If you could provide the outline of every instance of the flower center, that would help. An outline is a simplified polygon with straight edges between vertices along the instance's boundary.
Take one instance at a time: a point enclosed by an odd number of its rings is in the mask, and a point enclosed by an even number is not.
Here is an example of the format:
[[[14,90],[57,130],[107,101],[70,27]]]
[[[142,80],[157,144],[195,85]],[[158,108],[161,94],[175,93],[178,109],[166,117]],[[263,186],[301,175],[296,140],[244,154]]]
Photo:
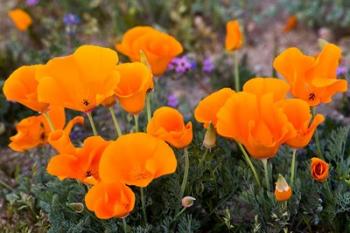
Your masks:
[[[82,105],[88,106],[90,104],[88,100],[87,99],[83,99],[82,103],[84,104]]]
[[[315,93],[310,93],[308,98],[310,101],[314,101],[316,97]]]

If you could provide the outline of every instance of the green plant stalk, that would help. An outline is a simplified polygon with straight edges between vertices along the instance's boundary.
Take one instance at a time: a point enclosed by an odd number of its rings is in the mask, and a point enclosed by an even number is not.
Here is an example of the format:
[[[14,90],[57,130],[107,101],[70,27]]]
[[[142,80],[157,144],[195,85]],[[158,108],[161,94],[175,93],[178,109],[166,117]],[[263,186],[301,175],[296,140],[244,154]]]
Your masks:
[[[146,102],[147,118],[147,122],[150,122],[152,116],[151,115],[151,93],[148,93],[146,98]]]
[[[126,218],[124,218],[126,217],[122,218],[123,226],[124,233],[127,233],[127,229]]]
[[[319,135],[318,129],[316,127],[315,134],[315,140],[317,152],[320,158],[324,160],[324,157],[321,150]],[[312,113],[313,117],[315,117],[317,113],[317,111],[316,107],[312,107]]]
[[[189,158],[187,146],[184,150],[185,165],[184,170],[184,174],[181,186],[180,193],[180,199],[183,198],[185,191],[187,183],[189,171]]]
[[[51,131],[54,131],[55,129],[55,127],[53,123],[51,118],[47,112],[46,112],[44,113],[43,114],[43,115],[47,121]]]
[[[268,168],[267,164],[268,166],[268,161],[267,159],[263,159],[261,160],[263,164],[265,177],[266,187],[267,190],[270,190],[270,184],[269,179]]]
[[[5,181],[0,180],[0,186],[2,186],[7,189],[11,191],[15,191],[14,190],[11,186],[4,182]]]
[[[147,218],[145,200],[144,190],[141,186],[140,188],[140,191],[141,199],[142,208],[143,218],[146,225],[148,223]]]
[[[187,208],[185,207],[184,206],[181,210],[181,211],[178,212],[175,216],[173,220],[174,221],[183,213],[184,213]]]
[[[119,138],[122,134],[122,132],[117,119],[115,112],[113,108],[114,107],[110,107],[107,109],[109,109],[112,119],[115,129],[117,133],[117,135]]]
[[[205,148],[205,150],[202,156],[202,157],[199,162],[200,166],[206,159],[206,157],[208,153],[209,149],[207,148]]]
[[[135,131],[138,132],[139,132],[139,118],[137,114],[134,114],[136,115],[132,115],[134,116],[135,126]]]
[[[237,92],[240,91],[240,85],[239,68],[239,63],[237,51],[235,52],[233,52],[234,62],[234,81],[235,89]]]
[[[90,123],[92,130],[94,135],[96,136],[98,135],[94,121],[92,117],[92,116],[91,112],[88,112],[86,113]]]
[[[290,180],[292,188],[294,184],[295,175],[295,173],[296,165],[295,167],[296,161],[296,155],[297,149],[293,149],[292,159],[291,164],[291,175]]]
[[[262,186],[261,185],[259,178],[259,177],[253,164],[249,157],[249,156],[242,145],[243,144],[241,144],[237,142],[238,145],[240,149],[243,154],[245,159],[251,170],[255,178],[258,185],[258,186]]]

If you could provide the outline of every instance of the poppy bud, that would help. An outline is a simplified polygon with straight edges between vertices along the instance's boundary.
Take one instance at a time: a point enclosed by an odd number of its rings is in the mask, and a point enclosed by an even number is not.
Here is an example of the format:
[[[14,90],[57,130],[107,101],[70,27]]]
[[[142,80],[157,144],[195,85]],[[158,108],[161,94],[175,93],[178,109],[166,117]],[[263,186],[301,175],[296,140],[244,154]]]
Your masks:
[[[209,149],[213,148],[216,144],[216,130],[214,128],[212,124],[210,124],[206,131],[203,143],[203,146],[207,148],[208,149]]]
[[[78,202],[74,202],[72,203],[67,203],[67,206],[71,208],[74,212],[78,213],[82,213],[84,210],[84,205],[82,203]]]
[[[311,172],[312,176],[316,181],[323,182],[328,178],[329,174],[329,164],[319,158],[313,157],[311,160]]]
[[[288,184],[283,176],[279,174],[278,179],[276,183],[275,190],[275,196],[276,200],[280,202],[282,201],[286,201],[290,198],[292,194],[292,190],[290,186]]]
[[[191,207],[194,203],[194,202],[196,199],[194,197],[190,196],[187,196],[183,197],[181,202],[183,207],[186,208],[187,208]]]

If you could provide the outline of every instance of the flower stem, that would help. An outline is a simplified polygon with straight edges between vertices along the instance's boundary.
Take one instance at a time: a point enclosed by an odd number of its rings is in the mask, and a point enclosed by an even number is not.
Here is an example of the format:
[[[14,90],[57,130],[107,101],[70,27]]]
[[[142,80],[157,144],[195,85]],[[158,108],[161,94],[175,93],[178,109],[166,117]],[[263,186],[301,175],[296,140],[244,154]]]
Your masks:
[[[189,170],[189,159],[188,150],[186,147],[184,150],[185,165],[184,170],[184,174],[181,186],[180,195],[180,199],[183,198],[185,191],[187,183]]]
[[[137,114],[134,114],[136,115],[132,115],[134,116],[135,126],[135,132],[139,132],[139,118]]]
[[[109,109],[112,119],[115,129],[117,133],[117,135],[119,138],[122,134],[122,132],[117,119],[113,107],[109,107]]]
[[[11,186],[4,182],[5,181],[0,180],[0,186],[2,186],[7,189],[11,191],[15,190],[11,187]]]
[[[266,185],[266,189],[269,190],[270,190],[270,184],[269,179],[268,168],[267,163],[268,165],[268,161],[269,160],[265,159],[260,160],[262,161],[264,168],[265,179]]]
[[[290,182],[292,187],[293,187],[294,183],[295,172],[296,166],[295,167],[296,159],[296,154],[297,150],[295,149],[293,149],[292,159],[291,166],[291,173]]]
[[[253,174],[255,178],[258,185],[258,186],[262,186],[261,185],[258,174],[257,173],[254,166],[247,153],[242,145],[243,144],[241,144],[237,142],[238,145],[240,149],[243,154],[246,161],[252,171]]]
[[[92,117],[91,112],[88,112],[86,113],[90,123],[93,133],[95,136],[98,135],[94,121]]]
[[[321,157],[323,160],[324,158],[324,156],[323,156],[320,144],[319,133],[318,128],[316,128],[315,133],[315,140],[317,152],[320,158]],[[317,113],[317,111],[316,107],[313,107],[312,109],[312,113],[313,117],[315,117]]]
[[[200,166],[206,159],[206,157],[208,153],[209,149],[207,148],[205,148],[205,150],[202,156],[202,157],[199,162]]]
[[[146,102],[147,118],[147,122],[150,122],[152,116],[151,115],[151,93],[148,93],[146,98]]]
[[[237,52],[235,52],[233,53],[234,61],[234,77],[235,83],[234,81],[235,86],[235,90],[238,92],[240,89],[240,85],[239,68],[239,63],[238,56]]]
[[[122,219],[123,223],[123,227],[124,233],[127,233],[127,228],[126,219],[124,216]]]
[[[175,221],[186,209],[186,207],[184,207],[180,210],[182,211],[180,211],[175,215],[174,220]]]
[[[43,114],[43,115],[47,121],[51,131],[54,131],[55,129],[55,127],[53,123],[51,118],[47,112],[46,112],[44,113]]]
[[[143,216],[145,224],[147,224],[148,220],[147,222],[147,218],[146,210],[145,199],[144,190],[141,186],[140,191],[141,198],[142,210]]]

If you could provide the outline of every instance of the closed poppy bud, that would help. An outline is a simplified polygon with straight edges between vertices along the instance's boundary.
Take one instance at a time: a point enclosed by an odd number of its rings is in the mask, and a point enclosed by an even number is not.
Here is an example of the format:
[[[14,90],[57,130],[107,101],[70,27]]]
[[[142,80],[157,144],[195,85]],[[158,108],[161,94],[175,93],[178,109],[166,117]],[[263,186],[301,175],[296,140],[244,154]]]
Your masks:
[[[195,203],[193,202],[197,199],[191,196],[186,196],[184,197],[183,197],[181,202],[183,207],[186,208],[192,207],[191,206]]]
[[[289,122],[292,124],[296,131],[296,136],[287,140],[286,143],[290,146],[294,148],[302,148],[308,145],[318,125],[322,123],[325,119],[322,114],[316,114],[313,118],[310,112],[310,108],[308,104],[304,101],[300,99],[289,99],[281,101],[281,105],[283,110],[287,117]]]
[[[227,51],[233,51],[240,48],[243,45],[244,37],[240,29],[240,25],[238,21],[239,20],[232,20],[226,23],[226,30],[225,47]]]
[[[175,155],[171,147],[162,140],[145,133],[133,133],[118,137],[118,139],[110,144],[105,150],[101,158],[99,166],[99,173],[100,177],[103,182],[111,182],[118,180],[129,185],[134,185],[140,187],[145,187],[155,178],[168,174],[174,173],[176,169],[177,163]]]
[[[209,149],[213,148],[216,144],[216,131],[212,125],[210,124],[206,131],[205,136],[203,142],[203,146],[208,149]]]
[[[119,218],[125,217],[134,209],[135,201],[135,196],[133,192],[130,188],[123,184],[119,182],[115,182],[109,183],[105,183],[101,182],[93,186],[88,192],[85,197],[85,201],[86,205],[89,210],[94,212],[96,216],[100,219],[109,219],[114,217]]]
[[[329,174],[329,164],[322,160],[316,157],[313,157],[311,160],[311,172],[312,176],[316,181],[323,182],[328,178]]]
[[[74,203],[69,203],[66,205],[74,211],[74,212],[78,213],[82,213],[84,211],[84,207],[83,203],[77,202],[72,202]]]
[[[19,31],[26,31],[28,27],[32,24],[32,19],[29,14],[24,11],[21,9],[16,9],[9,11],[8,14],[11,19]]]
[[[131,63],[125,63],[118,65],[116,69],[120,76],[120,81],[115,89],[115,94],[119,101],[122,108],[126,111],[132,114],[137,114],[142,111],[145,105],[145,101],[147,92],[153,88],[153,81],[152,74],[146,65],[140,62],[135,62]]]
[[[44,66],[38,70],[37,79],[39,83],[38,88],[38,97],[39,101],[83,112],[88,112],[92,110],[106,99],[114,95],[114,91],[119,81],[119,76],[116,70],[118,59],[117,53],[110,49],[92,45],[83,45],[76,50],[72,55],[52,59]]]
[[[133,61],[140,61],[140,51],[142,51],[146,56],[151,67],[153,75],[160,75],[164,73],[168,65],[173,58],[182,53],[183,49],[180,43],[173,37],[165,33],[159,31],[151,27],[145,26],[139,26],[131,29],[126,32],[123,37],[122,42],[116,45],[116,49],[127,56]]]
[[[187,146],[191,143],[193,136],[192,127],[192,123],[188,122],[185,126],[184,120],[182,114],[175,109],[170,107],[159,107],[154,113],[152,118],[149,122],[147,126],[147,133],[163,140],[164,140],[173,146],[177,148],[182,148]]]
[[[31,116],[24,119],[19,122],[16,126],[17,134],[9,138],[11,142],[10,142],[9,146],[12,150],[21,152],[27,150],[31,149],[37,146],[47,143],[48,137],[51,131],[49,124],[46,119],[42,114],[37,116]],[[65,118],[64,109],[60,107],[51,107],[51,109],[47,112],[56,128],[63,128],[65,122]]]
[[[284,26],[283,31],[284,32],[288,32],[294,29],[297,25],[298,21],[296,16],[294,15],[290,16],[289,16]]]
[[[283,176],[279,174],[278,179],[276,183],[275,190],[275,197],[277,201],[282,202],[280,201],[285,201],[289,200],[292,195],[292,190],[290,186],[288,184]]]
[[[38,83],[36,79],[36,74],[38,70],[43,65],[33,65],[29,66],[22,66],[14,71],[4,83],[3,90],[5,96],[7,100],[17,102],[35,111],[40,112],[46,112],[49,105],[46,103],[39,101],[37,91]]]

